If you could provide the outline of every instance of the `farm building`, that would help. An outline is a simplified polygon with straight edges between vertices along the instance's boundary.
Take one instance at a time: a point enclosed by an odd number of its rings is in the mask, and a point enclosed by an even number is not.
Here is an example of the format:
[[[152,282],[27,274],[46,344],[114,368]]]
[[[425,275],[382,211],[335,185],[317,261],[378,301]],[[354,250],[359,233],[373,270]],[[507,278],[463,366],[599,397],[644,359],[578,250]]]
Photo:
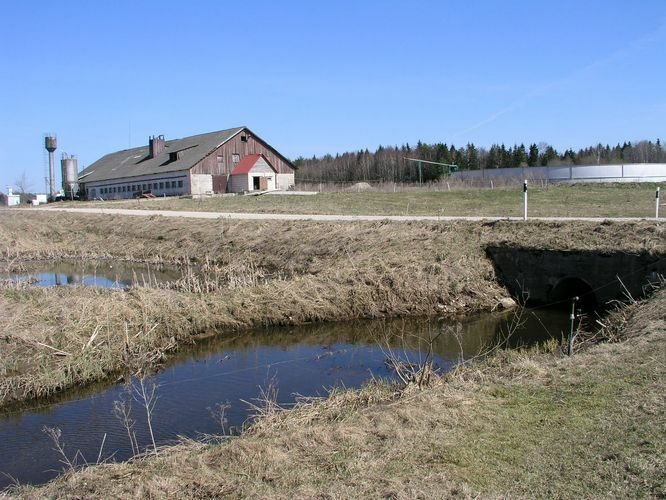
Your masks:
[[[245,126],[173,140],[167,140],[162,136],[150,137],[147,146],[124,150],[109,154],[96,161],[79,174],[80,189],[86,198],[121,199],[144,195],[164,196],[205,194],[267,190],[285,190],[294,186],[294,164]]]
[[[11,207],[20,205],[21,201],[20,199],[20,195],[14,194],[12,188],[8,186],[7,189],[7,194],[5,197],[7,206]]]

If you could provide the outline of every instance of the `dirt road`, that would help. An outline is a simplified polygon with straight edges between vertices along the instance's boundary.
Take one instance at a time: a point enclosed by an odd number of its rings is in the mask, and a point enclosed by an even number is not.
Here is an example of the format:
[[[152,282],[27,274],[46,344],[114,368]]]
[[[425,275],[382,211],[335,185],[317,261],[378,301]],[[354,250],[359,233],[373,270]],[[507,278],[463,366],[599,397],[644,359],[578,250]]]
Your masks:
[[[38,213],[46,210],[79,213],[140,216],[155,216],[189,218],[211,219],[249,220],[322,221],[342,222],[365,221],[381,221],[385,220],[406,222],[413,221],[485,221],[504,220],[521,221],[522,217],[478,216],[407,216],[385,215],[335,215],[246,213],[187,211],[149,210],[108,208],[72,208],[58,207],[52,205],[44,208],[24,210],[25,213]],[[611,220],[624,222],[646,220],[666,222],[666,218],[662,217],[658,219],[652,218],[625,217],[619,218],[594,217],[529,217],[529,220],[550,221],[576,221],[599,222],[606,220]]]

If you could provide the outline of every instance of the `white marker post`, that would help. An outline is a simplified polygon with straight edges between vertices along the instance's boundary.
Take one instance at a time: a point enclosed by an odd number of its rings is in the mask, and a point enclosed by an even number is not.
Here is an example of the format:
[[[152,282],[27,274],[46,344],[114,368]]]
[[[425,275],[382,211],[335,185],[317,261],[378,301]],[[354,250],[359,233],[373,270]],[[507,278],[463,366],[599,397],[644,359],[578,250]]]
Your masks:
[[[660,187],[657,187],[656,190],[656,207],[655,218],[659,219],[659,213],[660,193]]]
[[[527,180],[524,180],[523,190],[524,196],[524,214],[523,218],[526,222],[527,218],[527,209],[528,205],[527,188]]]

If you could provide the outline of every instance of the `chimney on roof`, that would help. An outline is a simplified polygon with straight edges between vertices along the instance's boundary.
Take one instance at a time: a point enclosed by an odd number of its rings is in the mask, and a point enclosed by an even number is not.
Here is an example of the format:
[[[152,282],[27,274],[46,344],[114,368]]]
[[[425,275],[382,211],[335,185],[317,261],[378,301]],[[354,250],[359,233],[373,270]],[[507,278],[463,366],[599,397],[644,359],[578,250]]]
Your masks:
[[[153,136],[149,137],[149,157],[154,158],[158,156],[164,152],[166,146],[165,141],[163,134],[158,136]]]

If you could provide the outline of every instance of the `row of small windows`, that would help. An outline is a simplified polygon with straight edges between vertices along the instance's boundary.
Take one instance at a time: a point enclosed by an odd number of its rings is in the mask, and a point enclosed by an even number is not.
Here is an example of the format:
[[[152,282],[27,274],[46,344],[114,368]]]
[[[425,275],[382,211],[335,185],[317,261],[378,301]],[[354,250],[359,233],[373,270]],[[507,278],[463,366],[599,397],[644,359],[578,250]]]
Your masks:
[[[130,185],[126,185],[99,189],[101,194],[105,194],[129,192],[147,191],[161,189],[168,189],[183,188],[183,180],[179,180],[177,181],[170,181]]]

